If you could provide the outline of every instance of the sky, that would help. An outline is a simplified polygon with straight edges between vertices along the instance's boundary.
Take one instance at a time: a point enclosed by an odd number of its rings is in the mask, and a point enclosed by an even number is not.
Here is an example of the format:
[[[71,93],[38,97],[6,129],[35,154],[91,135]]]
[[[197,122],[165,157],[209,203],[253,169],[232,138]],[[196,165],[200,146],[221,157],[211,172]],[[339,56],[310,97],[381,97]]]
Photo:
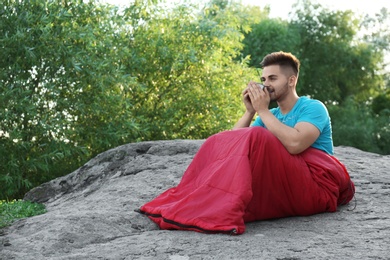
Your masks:
[[[363,14],[368,14],[372,15],[379,12],[379,11],[383,6],[390,10],[390,1],[386,0],[328,0],[312,0],[313,3],[317,3],[332,10],[340,10],[344,11],[347,10],[351,10],[356,13]],[[272,17],[280,17],[286,19],[290,10],[292,6],[298,0],[242,0],[243,4],[257,5],[263,8],[267,5],[269,5],[271,10],[270,15]]]
[[[390,0],[312,0],[313,4],[315,2],[320,4],[332,10],[351,10],[356,13],[373,15],[378,12],[383,7],[390,9]],[[279,17],[284,19],[288,19],[288,14],[292,6],[297,0],[242,0],[242,3],[250,5],[257,5],[263,8],[267,5],[271,6],[270,7],[270,16],[274,18],[275,17]],[[132,0],[102,0],[112,4],[127,5]],[[177,1],[179,0],[172,0],[172,2]]]

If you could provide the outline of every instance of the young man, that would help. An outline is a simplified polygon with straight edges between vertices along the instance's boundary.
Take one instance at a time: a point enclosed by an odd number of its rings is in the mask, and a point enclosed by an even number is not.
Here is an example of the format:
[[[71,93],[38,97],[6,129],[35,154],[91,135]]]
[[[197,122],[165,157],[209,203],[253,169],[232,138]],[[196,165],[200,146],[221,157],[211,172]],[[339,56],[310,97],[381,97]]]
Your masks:
[[[267,55],[261,63],[263,70],[262,80],[264,85],[264,89],[260,88],[255,82],[250,82],[243,93],[243,101],[246,107],[246,111],[242,118],[238,121],[234,128],[235,129],[249,126],[256,112],[258,116],[253,126],[262,126],[267,128],[272,134],[276,136],[288,151],[292,154],[298,154],[304,151],[310,146],[323,150],[329,154],[333,154],[333,146],[330,119],[326,107],[319,101],[297,96],[296,88],[299,74],[300,63],[298,59],[290,53],[278,52]],[[268,110],[270,101],[276,101],[278,105],[277,109]]]
[[[139,212],[146,215],[163,229],[180,229],[204,232],[217,232],[239,234],[245,232],[245,222],[292,216],[303,216],[326,212],[335,212],[338,205],[349,203],[354,194],[354,186],[345,167],[333,155],[333,148],[329,115],[325,107],[321,102],[304,97],[298,97],[296,90],[300,64],[298,59],[290,53],[278,52],[267,55],[262,62],[263,71],[262,80],[265,86],[262,90],[256,82],[250,82],[243,92],[243,101],[247,109],[232,131],[225,131],[209,137],[202,145],[177,186],[169,189],[141,207]],[[271,100],[277,101],[278,106],[274,109],[267,109]],[[253,124],[249,127],[256,112],[258,116]]]

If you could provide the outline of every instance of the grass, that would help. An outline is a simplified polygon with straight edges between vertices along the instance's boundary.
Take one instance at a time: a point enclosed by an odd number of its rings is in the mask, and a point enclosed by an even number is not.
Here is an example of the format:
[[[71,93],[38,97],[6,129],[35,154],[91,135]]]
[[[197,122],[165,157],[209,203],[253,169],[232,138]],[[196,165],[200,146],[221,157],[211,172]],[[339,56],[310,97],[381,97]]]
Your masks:
[[[15,220],[42,214],[46,213],[46,209],[43,204],[35,203],[29,201],[19,200],[14,200],[10,201],[0,200],[0,228],[2,228],[11,225]]]

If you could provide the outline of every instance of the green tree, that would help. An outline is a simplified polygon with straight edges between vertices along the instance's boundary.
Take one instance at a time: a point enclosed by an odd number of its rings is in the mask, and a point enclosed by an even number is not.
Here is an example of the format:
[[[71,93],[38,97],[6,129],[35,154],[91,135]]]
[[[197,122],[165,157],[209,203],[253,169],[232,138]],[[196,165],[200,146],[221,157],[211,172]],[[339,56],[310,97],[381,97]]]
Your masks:
[[[305,93],[325,101],[337,102],[341,103],[351,96],[362,102],[366,101],[374,93],[378,90],[383,82],[383,78],[377,73],[383,63],[383,52],[379,51],[376,46],[361,39],[358,35],[362,18],[357,16],[351,11],[332,11],[325,8],[318,4],[313,4],[307,0],[303,0],[298,2],[292,13],[296,15],[292,17],[291,24],[299,33],[301,41],[298,50],[297,54],[303,62],[303,73],[301,80],[300,89]]]
[[[362,37],[363,40],[369,44],[374,47],[377,52],[381,53],[386,50],[389,55],[390,47],[388,43],[390,40],[390,11],[386,8],[382,8],[379,12],[373,16],[367,15],[364,16],[361,22],[360,27],[365,32]]]
[[[388,92],[389,93],[385,93],[377,95],[373,100],[372,105],[372,112],[377,115],[378,115],[384,111],[386,110],[390,111],[390,88]]]
[[[0,198],[13,197],[21,197],[26,190],[41,183],[69,172],[79,166],[93,155],[129,140],[137,138],[139,129],[128,110],[132,105],[125,92],[133,83],[132,78],[126,73],[120,62],[122,51],[117,44],[126,40],[119,29],[124,25],[117,9],[110,6],[97,5],[93,0],[88,2],[72,0],[64,1],[46,1],[42,0],[26,1],[7,0],[0,3],[0,30],[2,50],[0,56]]]
[[[293,27],[287,21],[279,19],[273,19],[266,17],[260,21],[252,25],[252,29],[245,36],[243,54],[251,56],[250,66],[255,67],[259,67],[264,56],[272,52],[281,51],[291,52],[295,54],[297,52],[300,41],[300,37],[298,31]]]
[[[376,140],[375,144],[379,147],[380,153],[385,154],[390,154],[390,80],[389,82],[390,76],[389,72],[386,76],[386,82],[385,87],[382,93],[378,94],[373,100],[371,105],[373,118],[375,118],[376,128]]]
[[[366,151],[381,153],[381,149],[376,145],[377,135],[377,118],[372,114],[369,106],[361,105],[352,98],[350,98],[345,101],[343,106],[333,105],[328,105],[329,114],[331,115],[333,134],[333,141],[335,146],[339,146],[341,145],[353,147]]]
[[[200,9],[183,5],[167,12],[157,1],[136,1],[123,12],[112,6],[99,4],[94,1],[21,1],[9,0],[2,2],[0,31],[2,36],[3,50],[0,55],[0,104],[2,113],[0,119],[0,185],[7,188],[1,190],[0,197],[20,197],[30,188],[51,179],[68,173],[96,154],[124,143],[145,140],[184,138],[203,138],[221,130],[230,129],[241,113],[240,94],[245,84],[256,75],[254,70],[247,67],[248,58],[236,59],[241,54],[243,34],[254,20],[243,13],[251,11],[238,4],[221,1],[212,2]]]
[[[247,68],[247,59],[236,61],[235,58],[241,54],[243,35],[241,31],[246,29],[248,23],[237,10],[241,5],[232,6],[224,1],[215,1],[203,7],[190,7],[186,5],[178,6],[173,11],[166,12],[157,5],[150,9],[146,10],[141,6],[131,6],[125,11],[128,16],[133,17],[138,14],[143,14],[142,19],[144,23],[132,24],[132,39],[129,43],[131,52],[131,59],[127,59],[126,68],[137,76],[138,86],[130,90],[133,103],[134,114],[140,123],[147,128],[148,134],[142,138],[146,140],[153,140],[183,138],[204,138],[213,133],[226,129],[230,129],[242,111],[240,95],[243,88],[250,78],[254,77],[254,71]]]
[[[292,15],[289,21],[278,19],[265,19],[256,24],[252,25],[253,30],[246,35],[245,41],[244,55],[251,55],[251,66],[257,66],[265,54],[281,50],[294,53],[300,59],[302,63],[298,92],[305,95],[309,95],[327,102],[336,102],[341,103],[351,96],[360,101],[365,101],[377,93],[383,84],[383,77],[379,72],[383,63],[384,48],[380,46],[379,33],[370,37],[370,41],[358,35],[364,20],[356,15],[351,11],[332,11],[307,0],[302,0],[297,2],[292,11]],[[365,22],[366,27],[371,26],[376,22],[370,21]]]

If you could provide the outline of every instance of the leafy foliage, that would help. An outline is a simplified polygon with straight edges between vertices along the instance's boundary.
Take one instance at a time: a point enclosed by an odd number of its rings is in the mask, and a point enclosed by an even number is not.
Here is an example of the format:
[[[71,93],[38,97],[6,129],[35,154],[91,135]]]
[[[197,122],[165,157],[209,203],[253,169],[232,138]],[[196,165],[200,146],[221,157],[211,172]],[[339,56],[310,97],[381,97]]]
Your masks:
[[[375,73],[378,69],[378,65],[383,61],[383,53],[375,52],[373,46],[363,42],[360,43],[355,41],[359,27],[359,21],[354,15],[353,11],[331,11],[321,7],[320,5],[312,4],[308,1],[303,1],[303,6],[298,6],[295,12],[296,16],[292,21],[291,25],[299,31],[301,41],[298,54],[305,65],[300,87],[301,91],[325,101],[335,101],[342,103],[347,97],[354,96],[360,101],[368,100],[367,99],[373,91],[377,91],[381,80],[380,76]]]
[[[336,105],[328,105],[329,112],[332,120],[333,136],[334,146],[342,145],[354,147],[364,150],[370,150],[373,152],[379,152],[379,149],[372,150],[376,137],[376,122],[375,117],[373,117],[369,107],[365,105],[360,105],[352,99],[349,99],[342,108]]]
[[[142,125],[148,128],[148,134],[142,139],[153,140],[184,138],[204,138],[215,132],[231,128],[232,123],[239,115],[241,110],[240,97],[241,90],[254,72],[246,66],[247,59],[237,62],[233,59],[241,54],[243,36],[240,30],[245,26],[245,21],[238,16],[230,9],[224,9],[219,1],[203,8],[199,14],[196,9],[179,6],[170,13],[165,13],[157,5],[153,11],[153,20],[149,16],[143,17],[148,23],[135,26],[132,35],[133,40],[130,42],[131,56],[125,63],[126,68],[137,76],[138,86],[130,90],[134,105],[132,109]],[[133,6],[126,10],[129,16],[141,13],[138,7]]]
[[[0,110],[2,114],[0,120],[0,186],[8,188],[0,190],[0,197],[20,196],[29,188],[75,168],[91,156],[108,148],[122,143],[138,135],[137,126],[129,113],[125,111],[132,105],[123,93],[132,83],[132,78],[127,75],[120,64],[121,51],[117,49],[116,42],[122,37],[118,28],[123,25],[115,9],[104,6],[96,6],[93,2],[73,1],[9,1],[2,1],[0,30],[3,48],[0,54]]]
[[[390,114],[388,110],[380,112],[381,114],[374,114],[367,104],[360,104],[352,99],[346,101],[344,106],[340,107],[336,105],[329,105],[328,108],[331,116],[333,129],[333,141],[336,146],[341,145],[355,147],[367,151],[383,154],[389,154],[390,150]]]
[[[249,64],[254,67],[258,67],[264,56],[272,52],[283,51],[288,52],[295,53],[300,42],[300,38],[298,32],[286,21],[278,19],[264,19],[259,22],[252,25],[252,30],[248,33],[247,33],[243,42],[245,46],[243,50],[244,55],[250,55],[251,59]]]
[[[98,153],[127,142],[180,138],[203,138],[214,132],[229,128],[240,113],[240,94],[244,85],[255,72],[246,66],[247,59],[237,62],[232,59],[241,53],[243,35],[240,30],[247,30],[249,24],[241,13],[228,8],[224,9],[222,2],[211,3],[200,12],[182,6],[167,14],[156,1],[137,1],[123,12],[112,6],[98,4],[93,1],[8,1],[2,2],[2,22],[0,29],[3,36],[4,50],[1,54],[1,70],[0,74],[1,100],[0,141],[1,150],[0,185],[8,188],[0,190],[0,197],[21,197],[29,188],[71,171]]]
[[[298,90],[301,95],[309,95],[327,102],[334,122],[335,145],[350,145],[374,152],[389,153],[388,77],[384,73],[384,51],[388,50],[389,31],[383,26],[390,17],[386,9],[374,18],[354,16],[352,12],[333,12],[305,0],[299,2],[290,21],[268,18],[269,10],[240,5],[239,1],[212,0],[203,5],[180,4],[171,9],[158,0],[136,0],[124,9],[94,1],[71,0],[27,1],[5,0],[0,3],[0,29],[2,50],[0,56],[0,198],[20,198],[28,189],[74,170],[96,154],[125,143],[139,141],[184,138],[199,139],[232,127],[242,114],[241,92],[249,80],[258,78],[255,68],[266,53],[282,50],[296,54],[303,63]],[[361,36],[356,35],[361,28],[371,29],[372,34]]]
[[[45,205],[41,204],[35,203],[29,201],[17,200],[8,201],[0,200],[0,228],[10,225],[13,221],[17,219],[29,217],[46,213]]]

